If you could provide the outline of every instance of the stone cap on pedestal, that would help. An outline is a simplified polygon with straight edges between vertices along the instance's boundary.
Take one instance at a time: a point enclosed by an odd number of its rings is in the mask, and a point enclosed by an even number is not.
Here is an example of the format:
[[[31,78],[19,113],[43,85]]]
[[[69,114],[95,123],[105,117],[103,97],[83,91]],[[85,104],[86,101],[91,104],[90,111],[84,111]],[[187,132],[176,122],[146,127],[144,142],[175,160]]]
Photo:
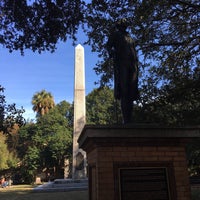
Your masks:
[[[87,151],[95,146],[111,146],[115,145],[122,146],[138,146],[142,145],[151,146],[165,146],[184,145],[194,138],[200,138],[200,126],[188,127],[164,127],[156,125],[144,124],[136,124],[134,125],[85,125],[78,140],[79,147]]]

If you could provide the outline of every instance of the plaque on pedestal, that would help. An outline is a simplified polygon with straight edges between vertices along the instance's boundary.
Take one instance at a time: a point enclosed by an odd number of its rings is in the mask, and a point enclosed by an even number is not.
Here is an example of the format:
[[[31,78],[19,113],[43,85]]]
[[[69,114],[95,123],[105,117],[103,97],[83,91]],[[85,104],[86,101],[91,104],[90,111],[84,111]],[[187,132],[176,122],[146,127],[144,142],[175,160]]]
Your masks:
[[[170,199],[169,190],[168,179],[167,168],[154,168],[150,167],[148,168],[139,167],[137,168],[123,168],[119,169],[120,179],[120,192],[121,200],[129,200],[136,199],[145,200],[149,199],[154,200],[160,199],[158,200],[168,200]]]

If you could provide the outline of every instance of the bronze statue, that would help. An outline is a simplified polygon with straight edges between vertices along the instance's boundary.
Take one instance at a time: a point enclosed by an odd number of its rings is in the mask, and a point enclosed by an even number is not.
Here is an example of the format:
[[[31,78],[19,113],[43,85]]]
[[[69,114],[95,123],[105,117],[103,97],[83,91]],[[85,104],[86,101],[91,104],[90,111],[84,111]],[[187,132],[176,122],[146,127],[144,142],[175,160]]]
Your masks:
[[[128,26],[126,20],[121,20],[117,22],[115,29],[111,34],[108,41],[107,46],[110,57],[113,59],[114,65],[114,94],[115,98],[121,101],[121,107],[123,118],[123,124],[132,123],[132,117],[133,101],[139,99],[138,82],[138,60],[135,48],[135,44],[134,41],[126,30]]]

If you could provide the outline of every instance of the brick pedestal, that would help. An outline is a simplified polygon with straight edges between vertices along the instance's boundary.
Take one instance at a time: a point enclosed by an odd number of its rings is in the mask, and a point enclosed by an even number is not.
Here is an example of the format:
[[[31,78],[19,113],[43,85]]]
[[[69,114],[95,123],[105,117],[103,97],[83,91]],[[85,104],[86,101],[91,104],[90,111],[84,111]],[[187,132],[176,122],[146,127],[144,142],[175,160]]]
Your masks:
[[[95,126],[85,126],[78,140],[80,148],[84,149],[87,154],[89,174],[89,200],[132,200],[136,199],[145,200],[161,199],[176,200],[191,200],[190,187],[187,166],[185,147],[189,140],[196,137],[200,137],[200,128],[167,128],[140,126],[125,127],[103,126],[99,127]]]

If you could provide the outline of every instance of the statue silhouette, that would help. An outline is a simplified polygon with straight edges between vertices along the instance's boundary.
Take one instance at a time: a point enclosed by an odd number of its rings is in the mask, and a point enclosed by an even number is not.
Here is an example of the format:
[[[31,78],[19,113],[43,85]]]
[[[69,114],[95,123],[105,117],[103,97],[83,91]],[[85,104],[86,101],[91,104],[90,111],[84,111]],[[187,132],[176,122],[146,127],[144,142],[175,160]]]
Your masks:
[[[121,107],[123,118],[123,124],[131,123],[132,119],[133,101],[139,99],[138,82],[138,60],[135,48],[135,44],[134,41],[126,30],[128,25],[125,19],[118,21],[113,32],[110,35],[107,45],[107,49],[111,58],[113,59],[114,65],[114,94],[115,98],[121,101]]]

